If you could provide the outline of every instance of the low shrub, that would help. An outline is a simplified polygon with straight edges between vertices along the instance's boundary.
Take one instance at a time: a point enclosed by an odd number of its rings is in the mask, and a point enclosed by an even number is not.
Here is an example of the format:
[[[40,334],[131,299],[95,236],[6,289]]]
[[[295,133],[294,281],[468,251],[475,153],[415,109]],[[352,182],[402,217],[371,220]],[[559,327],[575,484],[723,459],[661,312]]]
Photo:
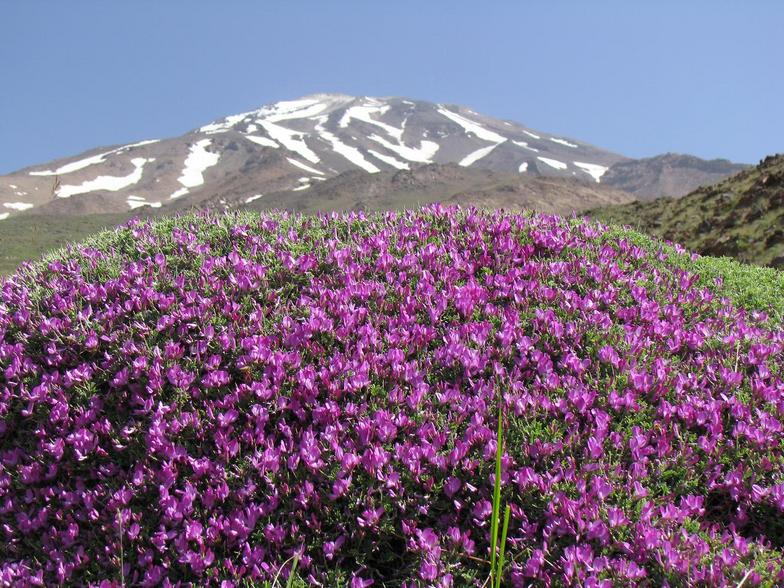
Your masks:
[[[249,586],[287,577],[295,562],[301,583],[328,586],[481,586],[489,575],[498,414],[504,415],[498,503],[510,508],[501,584],[515,586],[775,585],[784,582],[784,436],[784,332],[773,313],[744,305],[733,285],[700,276],[688,255],[673,263],[671,248],[596,224],[547,216],[494,214],[434,206],[415,212],[371,216],[201,215],[132,223],[22,269],[0,286],[0,584],[181,585]]]

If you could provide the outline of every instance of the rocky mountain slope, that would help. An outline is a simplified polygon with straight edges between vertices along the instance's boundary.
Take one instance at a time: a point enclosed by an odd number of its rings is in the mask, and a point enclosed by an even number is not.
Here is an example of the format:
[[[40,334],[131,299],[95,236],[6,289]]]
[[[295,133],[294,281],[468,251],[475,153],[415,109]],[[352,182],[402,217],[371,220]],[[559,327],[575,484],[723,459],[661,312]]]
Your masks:
[[[541,177],[464,167],[454,164],[427,164],[411,170],[386,171],[375,174],[368,174],[361,171],[351,171],[317,184],[307,191],[283,191],[270,194],[250,203],[248,207],[261,210],[284,209],[306,213],[321,211],[354,210],[377,211],[415,207],[436,202],[471,205],[483,208],[501,208],[508,211],[530,209],[548,213],[566,215],[593,207],[632,202],[633,198],[624,192],[566,177]]]
[[[689,193],[701,186],[714,183],[749,167],[748,165],[733,163],[725,159],[705,160],[689,155],[668,153],[649,158],[621,161],[611,166],[602,177],[602,183],[633,194],[640,200],[651,199],[663,196],[679,197]]]
[[[706,255],[734,257],[742,261],[782,268],[784,264],[784,155],[766,157],[758,166],[741,172],[725,180],[712,185],[699,188],[681,199],[663,198],[647,202],[638,202],[591,211],[589,215],[609,223],[632,225],[651,234],[677,242]]]
[[[574,139],[556,136],[510,121],[491,118],[464,107],[398,98],[357,97],[335,94],[318,94],[266,106],[213,122],[178,137],[96,149],[80,155],[26,168],[0,177],[0,221],[25,213],[72,215],[119,213],[144,209],[163,211],[212,205],[237,207],[273,194],[294,192],[317,196],[314,186],[348,171],[369,174],[410,170],[429,164],[453,164],[461,168],[487,170],[506,176],[571,178],[592,186],[597,193],[610,177],[610,186],[643,195],[663,188],[679,194],[680,182],[690,186],[706,176],[690,176],[688,170],[675,174],[644,160],[634,160]],[[599,202],[577,203],[576,211]],[[312,199],[306,208],[319,207]],[[471,180],[462,190],[475,187]],[[367,179],[368,185],[378,184],[377,180]]]

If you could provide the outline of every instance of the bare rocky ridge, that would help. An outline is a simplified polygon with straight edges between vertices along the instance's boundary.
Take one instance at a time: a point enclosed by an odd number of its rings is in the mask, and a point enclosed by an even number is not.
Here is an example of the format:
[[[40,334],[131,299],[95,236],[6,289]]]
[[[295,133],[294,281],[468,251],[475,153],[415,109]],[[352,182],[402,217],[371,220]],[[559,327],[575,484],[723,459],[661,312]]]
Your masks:
[[[725,159],[705,160],[689,155],[669,153],[645,159],[623,161],[613,164],[601,179],[604,184],[634,194],[639,200],[647,200],[663,196],[680,197],[704,185],[711,184],[750,167],[744,164],[735,164]]]
[[[487,117],[462,106],[439,104],[396,97],[379,98],[318,94],[266,106],[213,122],[178,137],[96,149],[80,155],[26,168],[0,177],[0,221],[22,214],[79,215],[141,211],[160,212],[203,206],[236,207],[293,193],[296,201],[310,209],[319,206],[319,184],[348,172],[356,172],[366,187],[378,184],[370,175],[413,170],[422,166],[451,164],[459,169],[484,170],[504,176],[509,187],[516,184],[511,178],[570,178],[579,184],[591,186],[596,197],[606,184],[643,196],[661,189],[674,194],[708,177],[698,165],[676,167],[679,173],[657,172],[657,162],[631,159],[577,140],[556,136],[515,123]],[[564,197],[562,184],[544,182],[511,189],[524,200],[536,184],[541,205],[560,210],[580,210],[586,207],[573,195],[567,208],[553,199]],[[450,197],[477,188],[473,176],[467,185],[450,184]],[[490,201],[507,202],[492,189],[484,196]]]

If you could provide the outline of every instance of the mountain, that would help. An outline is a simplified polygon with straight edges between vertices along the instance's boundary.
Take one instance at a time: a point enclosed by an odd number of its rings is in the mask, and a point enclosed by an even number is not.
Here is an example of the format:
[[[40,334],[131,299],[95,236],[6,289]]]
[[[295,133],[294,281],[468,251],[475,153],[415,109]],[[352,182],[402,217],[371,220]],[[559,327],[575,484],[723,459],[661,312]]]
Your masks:
[[[93,150],[81,155],[27,168],[0,178],[0,200],[6,216],[28,209],[42,208],[59,213],[117,212],[146,207],[162,208],[186,201],[191,206],[218,193],[227,204],[240,203],[261,191],[306,190],[318,182],[352,169],[373,173],[389,170],[398,170],[431,163],[455,163],[464,167],[478,167],[506,173],[576,177],[596,183],[607,168],[625,157],[578,141],[539,132],[515,123],[490,118],[463,107],[397,98],[356,97],[333,94],[318,94],[291,101],[280,102],[204,125],[179,137]]]
[[[570,178],[591,186],[594,193],[601,192],[607,174],[623,165],[631,165],[642,179],[642,186],[629,186],[623,180],[630,172],[612,173],[613,187],[640,191],[662,183],[655,172],[645,171],[650,164],[642,160],[636,161],[578,140],[556,136],[514,122],[488,117],[465,107],[392,97],[380,98],[327,94],[317,94],[290,101],[280,102],[215,121],[177,137],[95,149],[77,156],[29,167],[0,177],[0,221],[24,213],[66,215],[119,213],[147,209],[158,212],[216,204],[225,207],[237,207],[272,194],[299,192],[305,197],[320,183],[346,172],[379,173],[412,170],[419,166],[453,164],[461,168],[487,170],[504,176]],[[565,208],[545,195],[541,203],[559,209]],[[580,203],[571,198],[575,211],[599,202]],[[352,183],[359,176],[351,174],[347,181]],[[472,179],[463,188],[475,187]],[[370,186],[378,181],[365,178]],[[305,208],[314,208],[314,200]]]
[[[647,202],[637,202],[620,206],[613,206],[590,211],[589,215],[608,223],[631,225],[651,234],[680,243],[690,249],[712,256],[731,256],[745,262],[784,268],[784,154],[766,157],[756,167],[748,169],[718,183],[699,188],[681,199],[662,198]]]
[[[654,157],[620,161],[612,165],[602,177],[602,183],[633,194],[640,200],[651,199],[663,196],[678,197],[685,195],[703,185],[714,183],[751,166],[743,164],[737,164],[724,159],[705,160],[689,155],[668,153]]]

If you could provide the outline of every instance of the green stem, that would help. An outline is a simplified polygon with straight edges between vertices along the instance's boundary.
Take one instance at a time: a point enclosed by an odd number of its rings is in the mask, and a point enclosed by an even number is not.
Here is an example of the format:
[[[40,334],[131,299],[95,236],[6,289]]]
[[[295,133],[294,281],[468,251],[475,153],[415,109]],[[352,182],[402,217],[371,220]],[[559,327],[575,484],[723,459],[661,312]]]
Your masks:
[[[498,568],[496,574],[496,581],[495,588],[500,588],[503,572],[505,549],[511,510],[510,505],[507,504],[505,508],[504,519],[502,530],[500,547],[500,551],[498,559]]]
[[[299,561],[301,556],[297,555],[294,559],[290,573],[287,581],[286,588],[292,588],[298,566]]]
[[[497,433],[497,443],[495,465],[495,473],[493,503],[493,507],[491,521],[491,578],[495,578],[496,574],[496,557],[500,511],[501,473],[501,467],[503,435],[502,422],[502,405],[503,397],[499,392],[498,420]]]

